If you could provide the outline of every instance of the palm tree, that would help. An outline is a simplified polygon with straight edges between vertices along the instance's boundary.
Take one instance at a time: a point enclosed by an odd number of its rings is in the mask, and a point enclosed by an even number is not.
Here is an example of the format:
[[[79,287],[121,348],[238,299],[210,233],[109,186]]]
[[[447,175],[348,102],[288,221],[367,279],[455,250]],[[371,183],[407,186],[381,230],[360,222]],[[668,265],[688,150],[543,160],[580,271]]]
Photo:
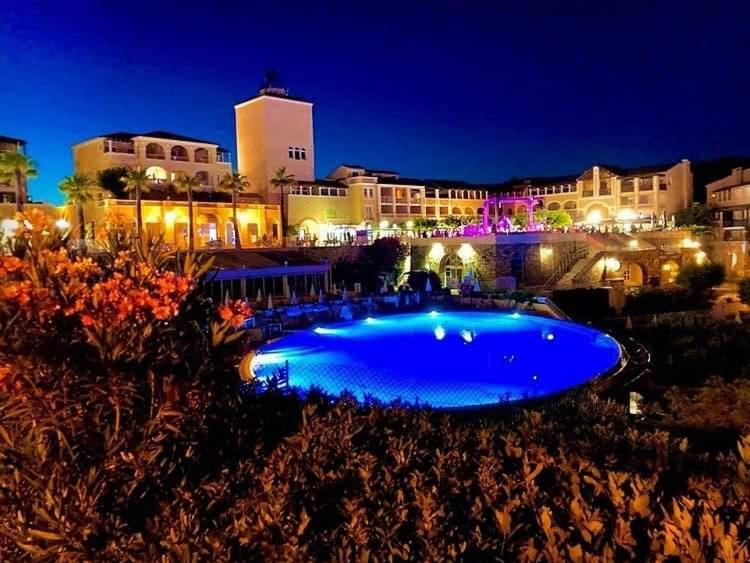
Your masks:
[[[280,208],[281,230],[281,236],[282,246],[286,246],[286,212],[285,197],[286,187],[295,184],[295,178],[293,174],[287,174],[286,167],[281,166],[276,172],[276,176],[271,180],[271,183],[274,187],[279,189],[280,195]]]
[[[94,181],[89,175],[76,173],[72,176],[65,177],[59,184],[59,188],[66,196],[66,201],[70,204],[75,205],[77,208],[79,227],[79,246],[83,249],[85,246],[86,233],[84,211],[84,204],[94,199],[93,188],[96,186]]]
[[[0,179],[13,181],[15,189],[16,208],[18,212],[22,212],[24,203],[27,199],[27,179],[36,177],[38,174],[36,163],[26,155],[19,152],[7,152],[0,154]]]
[[[235,248],[241,249],[240,231],[238,227],[237,214],[237,202],[239,193],[246,191],[250,185],[246,177],[239,172],[235,172],[226,174],[219,184],[219,190],[232,193],[232,219],[235,238]]]
[[[135,169],[129,168],[126,174],[122,179],[125,183],[125,191],[130,192],[135,194],[136,208],[136,235],[139,242],[142,237],[143,222],[142,217],[142,194],[150,190],[150,179],[146,172],[139,169]]]
[[[201,179],[196,176],[190,176],[185,173],[181,173],[175,180],[174,185],[179,192],[183,192],[187,194],[188,209],[189,237],[189,250],[194,252],[195,246],[194,238],[193,213],[193,190],[201,187],[202,183]]]

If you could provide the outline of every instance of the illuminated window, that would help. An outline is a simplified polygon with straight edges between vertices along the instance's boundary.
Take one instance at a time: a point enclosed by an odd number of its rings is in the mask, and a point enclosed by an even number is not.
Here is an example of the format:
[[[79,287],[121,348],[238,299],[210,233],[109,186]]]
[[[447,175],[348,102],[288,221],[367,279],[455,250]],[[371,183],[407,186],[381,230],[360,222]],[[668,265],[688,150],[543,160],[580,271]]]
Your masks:
[[[199,179],[201,183],[202,186],[208,186],[210,182],[209,181],[209,176],[208,172],[204,171],[197,171],[195,175],[197,179]]]

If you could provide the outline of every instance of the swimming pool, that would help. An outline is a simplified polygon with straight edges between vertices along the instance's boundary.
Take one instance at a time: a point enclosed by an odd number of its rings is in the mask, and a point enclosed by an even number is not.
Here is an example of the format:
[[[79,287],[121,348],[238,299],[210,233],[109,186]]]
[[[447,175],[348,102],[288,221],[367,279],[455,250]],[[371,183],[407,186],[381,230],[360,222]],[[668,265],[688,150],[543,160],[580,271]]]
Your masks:
[[[620,346],[612,337],[594,329],[570,322],[516,313],[464,312],[434,312],[396,315],[325,326],[287,335],[260,348],[251,365],[255,376],[263,380],[288,367],[289,385],[305,389],[314,385],[333,395],[347,390],[361,400],[369,396],[385,401],[400,400],[415,403],[425,403],[437,408],[457,408],[542,397],[570,389],[614,370],[620,363],[622,355]]]

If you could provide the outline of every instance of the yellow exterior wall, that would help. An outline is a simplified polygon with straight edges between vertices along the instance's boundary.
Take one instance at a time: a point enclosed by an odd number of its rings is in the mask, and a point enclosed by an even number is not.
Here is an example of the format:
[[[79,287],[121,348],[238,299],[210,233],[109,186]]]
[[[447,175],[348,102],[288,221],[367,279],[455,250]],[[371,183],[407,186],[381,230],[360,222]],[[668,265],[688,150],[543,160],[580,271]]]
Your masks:
[[[84,173],[94,176],[100,171],[110,168],[123,167],[145,170],[152,166],[159,166],[166,171],[168,181],[172,181],[172,175],[182,171],[191,176],[200,171],[207,173],[209,181],[207,187],[216,188],[220,179],[226,174],[231,172],[231,163],[217,161],[216,156],[217,144],[187,142],[138,136],[133,139],[134,153],[105,152],[102,148],[107,139],[99,137],[73,146],[74,169],[76,173]],[[165,155],[164,159],[146,158],[146,147],[151,143],[155,143],[161,146]],[[179,145],[184,147],[188,153],[188,161],[174,161],[170,159],[170,152],[172,148]],[[209,156],[209,163],[195,162],[195,149],[205,149]]]
[[[252,190],[260,194],[267,202],[278,203],[278,194],[271,184],[271,180],[280,167],[286,167],[288,174],[293,174],[296,180],[309,181],[314,180],[314,149],[312,103],[268,95],[262,95],[235,106],[238,169],[249,178]],[[290,146],[304,148],[306,160],[297,160],[289,157],[288,150]]]

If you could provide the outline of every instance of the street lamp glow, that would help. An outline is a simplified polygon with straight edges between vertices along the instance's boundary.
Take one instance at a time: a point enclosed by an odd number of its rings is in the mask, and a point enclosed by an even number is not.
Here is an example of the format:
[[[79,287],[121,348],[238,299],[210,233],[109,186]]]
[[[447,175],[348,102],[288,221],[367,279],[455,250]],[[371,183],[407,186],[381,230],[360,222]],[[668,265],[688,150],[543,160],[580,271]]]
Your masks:
[[[55,220],[55,227],[59,230],[64,231],[69,229],[70,225],[69,221],[63,218],[62,218]]]
[[[608,257],[605,260],[604,266],[609,270],[615,271],[619,271],[621,267],[621,263],[617,258],[613,257]]]
[[[598,210],[593,210],[587,215],[586,220],[586,222],[592,224],[599,224],[602,220],[602,216],[600,211]]]

